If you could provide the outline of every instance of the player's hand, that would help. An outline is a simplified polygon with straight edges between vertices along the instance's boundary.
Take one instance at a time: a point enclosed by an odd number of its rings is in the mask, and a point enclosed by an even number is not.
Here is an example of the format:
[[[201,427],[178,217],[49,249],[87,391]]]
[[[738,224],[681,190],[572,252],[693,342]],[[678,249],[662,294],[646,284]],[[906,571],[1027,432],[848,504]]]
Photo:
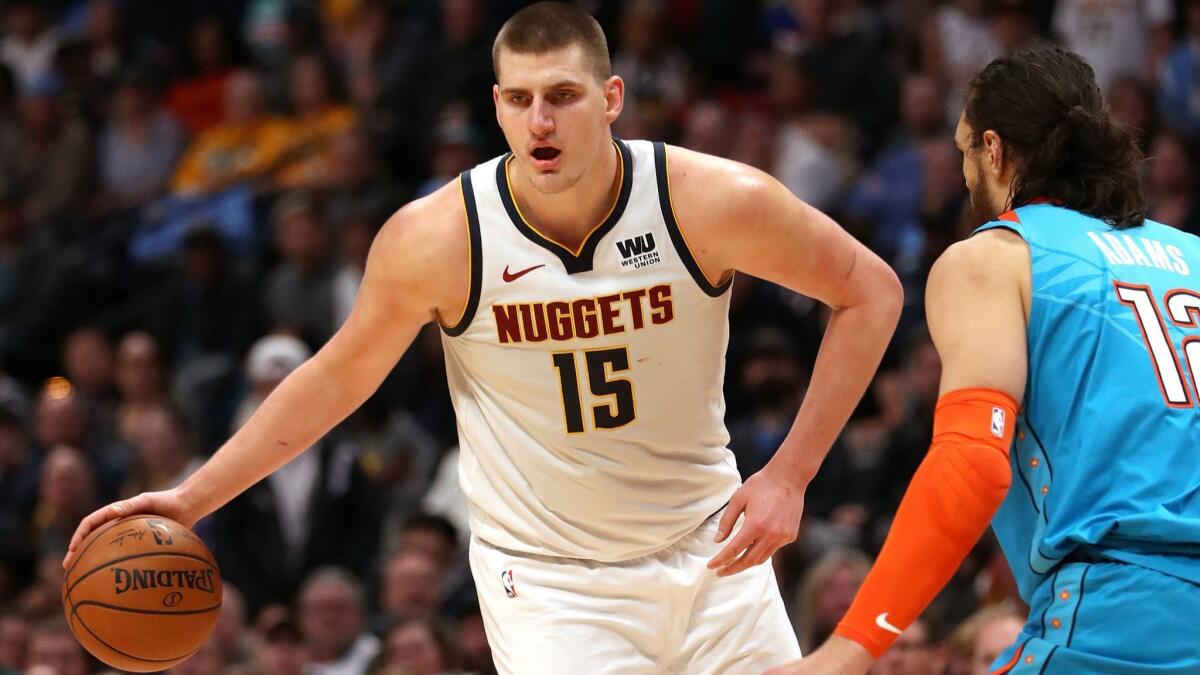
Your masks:
[[[834,635],[825,644],[811,654],[798,661],[766,671],[763,675],[798,675],[815,674],[825,675],[833,673],[840,675],[865,675],[875,660],[866,649],[854,641]]]
[[[739,517],[744,514],[744,521],[737,533],[722,550],[709,561],[708,568],[717,570],[717,576],[730,576],[770,559],[776,550],[796,539],[803,508],[806,484],[769,464],[751,477],[733,495],[719,523],[715,541],[719,543],[728,538]]]
[[[69,544],[67,553],[63,562],[64,569],[68,569],[80,544],[90,533],[109,521],[137,514],[150,514],[162,516],[178,522],[186,527],[191,528],[199,518],[190,514],[184,501],[176,489],[167,491],[142,493],[128,499],[112,503],[97,510],[84,518],[77,528]]]

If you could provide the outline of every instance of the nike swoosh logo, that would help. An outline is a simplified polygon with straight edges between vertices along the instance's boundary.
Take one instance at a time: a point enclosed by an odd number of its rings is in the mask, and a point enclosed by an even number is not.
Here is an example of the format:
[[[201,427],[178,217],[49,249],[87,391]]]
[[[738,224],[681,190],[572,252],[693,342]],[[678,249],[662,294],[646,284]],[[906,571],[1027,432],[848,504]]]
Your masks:
[[[875,621],[876,625],[883,629],[898,635],[902,635],[902,631],[888,622],[887,619],[888,612],[885,612],[878,615]]]
[[[544,264],[539,264],[510,274],[507,264],[502,275],[504,282],[510,283],[535,270],[545,266]]]

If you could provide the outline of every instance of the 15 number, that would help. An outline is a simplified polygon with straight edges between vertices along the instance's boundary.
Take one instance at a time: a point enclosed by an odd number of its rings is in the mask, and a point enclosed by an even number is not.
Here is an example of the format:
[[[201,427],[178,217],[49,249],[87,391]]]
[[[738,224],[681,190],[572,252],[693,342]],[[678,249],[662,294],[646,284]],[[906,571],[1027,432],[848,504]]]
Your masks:
[[[598,429],[615,429],[625,426],[636,418],[633,384],[630,379],[612,376],[616,373],[628,372],[631,368],[627,347],[588,350],[582,351],[590,392],[595,398],[610,398],[610,401],[590,406],[594,427]],[[572,434],[585,432],[583,404],[578,375],[576,351],[552,353],[552,362],[559,375],[567,432]]]

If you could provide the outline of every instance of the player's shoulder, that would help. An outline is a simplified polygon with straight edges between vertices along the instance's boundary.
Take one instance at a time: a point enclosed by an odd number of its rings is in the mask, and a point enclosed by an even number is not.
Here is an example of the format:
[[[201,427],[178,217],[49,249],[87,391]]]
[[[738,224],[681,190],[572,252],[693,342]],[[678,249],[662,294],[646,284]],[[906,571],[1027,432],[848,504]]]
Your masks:
[[[423,248],[439,248],[461,242],[465,244],[468,236],[466,225],[466,211],[460,179],[456,178],[430,194],[409,202],[399,209],[389,218],[381,229],[377,239],[387,246],[398,245],[409,246],[420,243]]]
[[[927,293],[933,295],[942,292],[951,292],[966,285],[996,288],[1009,285],[1013,288],[1022,288],[1030,270],[1030,255],[1028,245],[1020,235],[1010,229],[997,228],[977,232],[972,236],[949,246],[937,259],[931,268],[927,284]]]
[[[672,145],[664,145],[666,157],[666,170],[672,202],[677,210],[689,211],[694,217],[688,220],[728,223],[739,218],[753,218],[755,213],[770,201],[790,193],[766,172],[740,162]]]
[[[466,270],[470,247],[470,233],[459,179],[455,179],[428,195],[414,200],[397,210],[384,224],[377,235],[373,247],[373,256],[386,261],[389,276],[396,278],[411,276],[425,277],[422,286],[432,282],[428,277],[431,270],[461,268]]]

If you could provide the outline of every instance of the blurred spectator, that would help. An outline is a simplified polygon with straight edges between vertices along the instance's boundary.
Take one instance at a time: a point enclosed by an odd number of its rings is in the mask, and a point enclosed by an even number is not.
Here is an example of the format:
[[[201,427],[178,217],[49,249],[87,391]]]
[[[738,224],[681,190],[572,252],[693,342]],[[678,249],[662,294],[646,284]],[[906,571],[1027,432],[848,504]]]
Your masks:
[[[465,103],[470,123],[478,124],[494,120],[495,110],[491,95],[491,86],[494,81],[491,57],[493,35],[488,31],[485,3],[480,0],[444,0],[437,4],[437,16],[440,32],[436,40],[421,55],[420,66],[411,74],[416,78],[406,84],[420,89],[421,95],[413,98],[407,105],[416,107],[416,118],[408,122],[424,129],[433,128],[441,112],[452,102],[461,101]],[[428,153],[429,138],[416,137],[419,149]],[[437,71],[438,77],[430,79],[423,74]],[[492,135],[499,134],[497,127],[489,126]]]
[[[1053,19],[1054,29],[1066,47],[1083,57],[1092,67],[1101,90],[1106,92],[1117,77],[1129,74],[1152,78],[1169,47],[1171,27],[1174,16],[1174,3],[1170,0],[1140,0],[1136,2],[1096,2],[1092,0],[1057,0]]]
[[[329,68],[320,56],[307,54],[295,59],[291,64],[289,76],[289,98],[293,114],[288,120],[289,144],[275,178],[276,184],[282,188],[329,186],[334,180],[332,153],[333,139],[354,127],[357,118],[353,108],[334,102]]]
[[[988,675],[996,666],[995,662],[1003,651],[1015,643],[1025,625],[1025,618],[1011,607],[1002,605],[990,610],[983,610],[979,616],[973,651],[974,670],[973,675]]]
[[[1010,54],[1021,49],[1029,47],[1039,39],[1036,9],[1039,4],[1028,0],[997,0],[996,8],[991,21],[992,32],[1003,54]]]
[[[852,549],[831,550],[820,558],[805,575],[800,585],[799,596],[795,605],[797,632],[803,651],[811,651],[826,640],[849,608],[870,567],[870,561],[864,554]]]
[[[1165,122],[1190,139],[1194,140],[1200,137],[1200,1],[1190,0],[1185,4],[1185,33],[1169,54],[1159,74],[1158,83],[1158,97],[1159,107]]]
[[[730,158],[766,172],[773,166],[775,153],[774,140],[776,133],[775,124],[770,114],[762,111],[748,111],[741,114],[737,120],[736,129],[732,143]],[[728,133],[728,128],[721,130],[724,135]]]
[[[626,84],[625,110],[633,115],[661,115],[668,119],[677,119],[684,109],[689,87],[689,68],[686,56],[673,42],[667,34],[667,3],[657,0],[632,0],[625,4],[621,12],[613,53],[612,64],[613,73],[622,77]]]
[[[42,389],[34,413],[34,440],[43,456],[55,447],[62,445],[82,449],[95,472],[96,486],[105,502],[115,497],[124,477],[124,472],[129,460],[127,449],[110,439],[105,438],[98,433],[99,429],[94,429],[85,402],[76,395],[70,383],[62,378],[51,378]]]
[[[76,393],[93,406],[99,403],[111,401],[115,396],[114,380],[115,360],[113,345],[107,334],[96,326],[84,326],[71,332],[64,340],[61,360],[67,379],[74,385]]]
[[[304,666],[308,659],[302,636],[300,630],[290,618],[284,618],[269,626],[262,638],[261,644],[254,654],[251,664],[251,673],[256,668],[262,671],[264,675],[304,675]]]
[[[202,224],[191,229],[184,237],[180,265],[162,284],[162,301],[154,316],[158,334],[163,334],[174,363],[184,366],[197,359],[214,356],[233,359],[245,352],[259,329],[255,285],[240,262],[232,256],[224,239],[212,226]]]
[[[166,106],[185,126],[189,134],[197,135],[220,123],[225,117],[225,101],[228,81],[234,74],[228,36],[220,20],[212,15],[198,19],[191,27],[189,35],[188,71],[185,77],[176,81],[167,92]]]
[[[478,151],[481,144],[480,134],[471,126],[466,116],[466,110],[455,113],[443,114],[445,118],[439,126],[435,146],[432,152],[432,176],[420,185],[413,197],[418,198],[430,194],[458,177],[460,173],[470,169],[479,162]],[[462,106],[451,106],[456,109]]]
[[[34,0],[14,0],[4,3],[4,38],[0,40],[0,60],[11,69],[16,76],[20,89],[24,92],[51,72],[55,54],[59,44],[59,35],[49,24],[40,3]]]
[[[310,654],[310,660],[305,669],[305,675],[360,675],[381,650],[380,639],[365,631],[365,604],[362,586],[355,577],[338,568],[321,568],[313,572],[305,581],[298,594],[298,607],[301,630]]]
[[[358,466],[352,444],[344,442],[334,432],[216,512],[215,519],[215,552],[224,576],[242,591],[251,615],[270,602],[288,603],[310,570],[334,564],[364,577],[378,550],[382,517],[377,492],[369,485]],[[273,334],[256,343],[247,358],[247,379],[253,388],[236,417],[242,424],[277,384],[311,355],[307,348],[294,337]]]
[[[143,417],[168,402],[164,366],[157,341],[146,332],[135,331],[125,334],[118,344],[115,373],[119,400],[117,408],[117,429],[121,439],[130,440],[135,438]]]
[[[1163,132],[1154,140],[1149,166],[1149,175],[1146,187],[1149,218],[1200,235],[1200,201],[1196,197],[1197,177],[1195,167],[1196,155],[1191,145],[1175,134]]]
[[[213,641],[209,640],[204,643],[196,652],[183,662],[164,671],[165,675],[225,675],[230,672],[228,663],[224,662],[222,655],[218,647]]]
[[[974,75],[1001,53],[1000,46],[991,32],[986,11],[987,0],[953,0],[936,8],[931,21],[926,22],[921,41],[922,49],[922,70],[936,78],[942,86],[947,118],[956,120],[961,112],[967,85]]]
[[[90,0],[88,4],[85,31],[85,35],[87,43],[90,69],[101,82],[110,84],[115,81],[127,62],[129,48],[124,30],[120,0]]]
[[[437,617],[445,567],[440,567],[437,560],[424,551],[401,549],[387,559],[384,568],[379,602],[382,615],[375,624],[383,629],[397,621],[417,618],[430,619]]]
[[[372,673],[392,672],[388,668],[398,668],[413,675],[437,675],[456,670],[458,658],[450,638],[444,627],[430,619],[414,619],[401,620],[387,631],[382,652],[367,672]]]
[[[143,492],[160,491],[175,487],[198,469],[204,461],[194,452],[192,443],[188,437],[187,424],[178,411],[164,404],[145,410],[134,425],[131,438],[137,449],[136,460],[130,470],[130,477],[122,491],[122,498],[131,497]]]
[[[116,207],[129,208],[145,202],[165,192],[186,140],[180,125],[159,106],[156,91],[145,72],[132,72],[123,78],[114,93],[109,123],[102,136],[100,147],[100,165],[101,185],[111,196]]]
[[[789,431],[807,387],[809,374],[799,359],[794,346],[782,330],[771,327],[761,327],[751,335],[739,372],[739,389],[741,396],[749,408],[745,414],[730,422],[730,447],[735,455],[739,472],[747,478],[765,466]]]
[[[817,111],[830,112],[844,116],[853,124],[858,135],[860,152],[872,152],[885,137],[886,132],[896,117],[897,86],[890,67],[883,54],[868,37],[856,30],[853,23],[839,21],[839,14],[849,11],[845,3],[836,3],[832,0],[796,0],[799,18],[804,28],[804,43],[799,52],[800,65],[812,80],[821,84],[811,90],[812,107]]]
[[[54,366],[41,348],[60,327],[63,318],[58,309],[62,305],[66,281],[59,255],[61,251],[48,231],[33,229],[23,213],[23,205],[14,185],[7,185],[0,177],[0,368],[27,381],[43,375]],[[0,125],[0,144],[5,133]]]
[[[30,637],[28,665],[31,671],[38,666],[47,667],[56,675],[88,675],[90,669],[88,659],[83,648],[71,634],[64,620],[56,618],[35,626]]]
[[[80,520],[100,506],[94,472],[85,454],[76,448],[65,445],[54,446],[48,453],[42,465],[39,486],[38,502],[32,518],[33,540],[40,552],[51,557],[64,555],[68,544]],[[61,583],[61,565],[59,569]]]
[[[0,532],[8,536],[19,530],[17,525],[32,514],[37,499],[41,458],[33,446],[20,418],[13,412],[0,406]]]
[[[202,195],[223,189],[238,183],[254,181],[264,177],[278,166],[290,142],[288,124],[268,114],[264,105],[261,83],[253,71],[243,70],[230,75],[225,84],[224,117],[222,122],[203,131],[188,148],[174,174],[171,189],[182,195]]]
[[[387,0],[364,0],[360,3],[354,31],[334,56],[340,60],[350,102],[355,108],[360,126],[376,156],[385,162],[389,173],[411,187],[425,177],[428,163],[422,153],[414,153],[413,148],[419,141],[423,128],[416,124],[415,102],[404,98],[419,76],[417,68],[432,39],[425,28],[411,16],[404,22],[393,16],[393,8]]]
[[[689,149],[721,157],[731,157],[733,138],[729,132],[730,116],[726,109],[720,102],[713,100],[704,100],[696,103],[689,108],[686,116],[681,144]]]
[[[918,618],[911,623],[870,670],[870,675],[942,675],[941,660],[930,637],[928,627],[922,619]]]
[[[86,196],[93,172],[93,149],[90,134],[85,124],[76,117],[64,111],[60,97],[62,90],[61,77],[49,71],[25,84],[19,106],[20,126],[7,131],[0,139],[0,183],[22,196],[23,214],[26,220],[35,227],[47,222],[83,217],[79,204],[81,196]]]
[[[223,663],[232,666],[247,663],[256,646],[254,634],[248,629],[245,603],[242,594],[233,584],[224,583],[219,618],[210,640],[215,647]]]
[[[844,119],[834,116],[813,114],[812,109],[812,79],[802,63],[793,57],[777,56],[775,66],[771,72],[768,91],[779,124],[774,142],[775,152],[771,173],[799,198],[820,209],[827,209],[832,205],[852,170],[850,131]]]
[[[880,152],[848,194],[845,207],[846,214],[860,223],[857,229],[873,250],[899,269],[902,280],[910,280],[918,270],[924,243],[922,217],[926,204],[924,198],[927,180],[924,169],[924,148],[934,144],[953,148],[947,141],[949,135],[940,92],[934,78],[923,75],[911,75],[904,81],[901,103],[902,125],[890,143]]]
[[[27,666],[32,626],[27,618],[17,613],[0,614],[0,674],[7,675],[15,675],[24,671]]]
[[[329,218],[337,224],[350,217],[373,219],[378,226],[403,204],[404,190],[396,184],[390,174],[390,169],[380,161],[381,148],[374,147],[372,139],[366,130],[358,127],[340,134],[331,140],[331,182],[326,188]],[[462,160],[456,160],[457,164],[463,164]]]
[[[486,634],[484,621],[478,605],[474,604],[460,616],[455,627],[453,644],[457,647],[462,662],[462,666],[465,670],[483,675],[495,673],[495,668]]]
[[[1148,154],[1151,140],[1157,135],[1158,117],[1155,107],[1154,90],[1146,81],[1131,75],[1126,75],[1115,79],[1108,92],[1108,102],[1112,116],[1132,130],[1143,153]]]
[[[336,327],[340,327],[348,318],[357,298],[358,291],[362,281],[370,248],[378,228],[378,224],[373,213],[367,212],[347,213],[338,223],[337,231],[338,245],[338,259],[333,281],[333,322]]]
[[[264,311],[269,328],[274,331],[298,334],[312,347],[324,344],[336,329],[333,290],[334,269],[330,253],[330,236],[323,211],[314,194],[306,191],[296,191],[286,195],[277,202],[272,212],[276,248],[281,256],[280,261],[267,277],[264,290]]]

